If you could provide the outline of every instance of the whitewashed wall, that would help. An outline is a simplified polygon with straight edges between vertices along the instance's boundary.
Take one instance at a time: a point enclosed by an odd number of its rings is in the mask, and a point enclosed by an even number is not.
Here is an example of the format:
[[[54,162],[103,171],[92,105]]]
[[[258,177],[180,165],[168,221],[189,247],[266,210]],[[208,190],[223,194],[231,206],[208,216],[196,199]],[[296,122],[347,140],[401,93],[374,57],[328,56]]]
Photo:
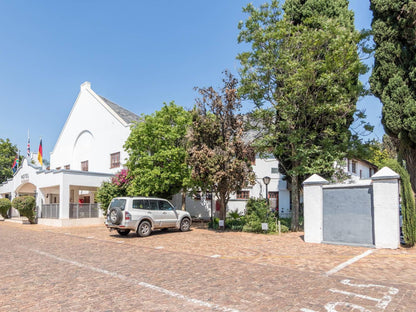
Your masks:
[[[244,189],[243,190],[249,191],[251,198],[266,198],[266,188],[262,180],[264,176],[269,176],[271,180],[268,186],[268,192],[279,192],[279,213],[281,217],[290,217],[290,193],[287,189],[287,183],[281,179],[284,177],[279,173],[275,173],[275,170],[278,170],[278,160],[271,158],[263,159],[256,157],[255,165],[253,165],[253,170],[256,176],[256,181],[254,185]],[[204,219],[209,219],[211,215],[211,200],[204,202],[204,200],[197,200],[187,196],[186,203],[186,209],[192,216]],[[247,200],[241,199],[237,199],[236,194],[232,194],[227,207],[227,211],[237,211],[242,214],[245,212]],[[178,194],[173,197],[172,203],[179,209],[181,208],[182,199],[181,198],[181,194]],[[215,215],[215,198],[213,210]],[[272,174],[272,168],[274,168]]]
[[[124,150],[123,146],[130,133],[130,127],[112,113],[94,91],[91,90],[90,83],[87,82],[81,85],[81,90],[51,155],[50,156],[50,168],[55,169],[59,167],[64,168],[65,165],[70,165],[70,170],[81,170],[81,161],[88,160],[88,171],[94,172],[113,173],[120,171],[122,167],[110,169],[110,154],[120,152],[120,162],[123,164],[128,155]]]

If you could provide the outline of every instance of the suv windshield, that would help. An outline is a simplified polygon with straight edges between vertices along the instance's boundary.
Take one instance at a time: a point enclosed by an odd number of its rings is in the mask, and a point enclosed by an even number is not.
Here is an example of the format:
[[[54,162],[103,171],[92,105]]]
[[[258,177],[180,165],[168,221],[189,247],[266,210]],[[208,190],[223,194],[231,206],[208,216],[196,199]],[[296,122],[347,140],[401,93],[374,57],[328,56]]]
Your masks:
[[[121,208],[119,209],[123,210],[125,209],[126,199],[113,199],[110,204],[109,209],[109,210],[113,208]]]

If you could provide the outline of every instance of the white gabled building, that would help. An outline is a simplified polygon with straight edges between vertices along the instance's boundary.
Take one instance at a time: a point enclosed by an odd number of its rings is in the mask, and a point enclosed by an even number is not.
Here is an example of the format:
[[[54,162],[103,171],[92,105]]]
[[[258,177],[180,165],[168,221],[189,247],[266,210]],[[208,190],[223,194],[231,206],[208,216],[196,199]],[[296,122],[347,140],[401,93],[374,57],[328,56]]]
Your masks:
[[[79,170],[114,174],[121,169],[121,165],[127,157],[127,153],[124,150],[123,146],[130,133],[130,127],[133,122],[139,121],[139,117],[105,98],[96,94],[92,89],[89,82],[86,82],[81,85],[81,90],[79,94],[50,156],[50,169],[64,169]]]
[[[117,171],[121,170],[127,156],[123,146],[130,133],[130,127],[132,123],[139,120],[138,116],[97,94],[92,90],[89,82],[85,82],[81,86],[79,94],[50,156],[50,171],[31,164],[26,158],[13,177],[0,185],[0,197],[14,198],[23,195],[30,195],[35,196],[38,214],[38,223],[60,226],[102,222],[101,214],[95,201],[94,194],[103,181],[111,178]]]
[[[378,167],[370,162],[367,161],[362,159],[346,159],[344,160],[345,164],[343,168],[343,169],[351,178],[351,180],[355,181],[363,179],[368,179],[372,177],[378,170]]]

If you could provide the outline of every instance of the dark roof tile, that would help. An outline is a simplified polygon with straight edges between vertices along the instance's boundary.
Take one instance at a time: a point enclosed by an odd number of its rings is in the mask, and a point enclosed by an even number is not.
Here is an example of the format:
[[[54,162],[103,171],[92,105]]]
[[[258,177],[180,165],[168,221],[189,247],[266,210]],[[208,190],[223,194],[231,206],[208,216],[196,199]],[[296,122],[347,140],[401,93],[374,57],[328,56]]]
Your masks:
[[[141,121],[141,118],[137,115],[118,105],[105,98],[104,97],[99,95],[100,98],[121,118],[128,124]]]

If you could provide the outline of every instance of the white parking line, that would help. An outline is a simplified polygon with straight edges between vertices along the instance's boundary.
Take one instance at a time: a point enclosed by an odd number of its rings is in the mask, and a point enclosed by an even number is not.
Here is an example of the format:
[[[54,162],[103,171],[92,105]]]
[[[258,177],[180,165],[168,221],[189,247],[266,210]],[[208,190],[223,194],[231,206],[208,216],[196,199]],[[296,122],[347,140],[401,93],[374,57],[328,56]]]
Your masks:
[[[34,249],[29,250],[52,259],[86,269],[120,279],[131,284],[151,289],[156,291],[178,299],[181,299],[194,304],[216,310],[230,312],[238,312],[240,311],[235,309],[224,307],[219,305],[213,304],[200,300],[192,298],[186,296],[163,288],[158,286],[136,280],[123,275],[118,273],[95,267],[75,261],[59,257],[49,253]]]
[[[374,252],[374,250],[368,250],[362,254],[350,259],[347,261],[341,264],[336,267],[325,273],[326,276],[329,276],[343,269],[348,266],[365,257]]]

